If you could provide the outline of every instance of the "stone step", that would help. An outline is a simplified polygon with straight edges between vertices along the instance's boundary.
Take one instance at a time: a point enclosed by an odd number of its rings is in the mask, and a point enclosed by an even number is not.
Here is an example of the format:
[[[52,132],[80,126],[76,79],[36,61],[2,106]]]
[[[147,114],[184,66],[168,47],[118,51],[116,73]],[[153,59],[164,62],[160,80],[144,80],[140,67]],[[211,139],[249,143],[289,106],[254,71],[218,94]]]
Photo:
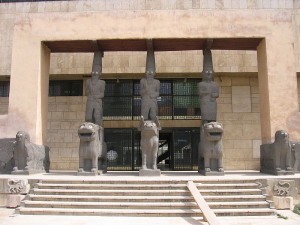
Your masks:
[[[38,183],[34,186],[39,189],[69,189],[96,190],[113,190],[111,189],[118,190],[167,190],[174,189],[178,190],[179,189],[188,190],[186,184],[74,184],[70,183],[62,184],[42,183]]]
[[[243,202],[260,201],[266,201],[266,196],[260,195],[226,195],[220,196],[206,195],[208,196],[203,196],[206,201],[209,202]]]
[[[38,208],[74,208],[97,209],[112,209],[121,208],[140,209],[144,209],[151,208],[149,209],[169,208],[173,209],[177,208],[184,209],[197,209],[198,207],[195,202],[73,202],[51,201],[31,201],[27,200],[23,202],[25,207]],[[211,209],[218,209],[239,208],[265,208],[269,207],[269,202],[210,202],[208,204]]]
[[[187,190],[187,185],[185,184],[78,184],[66,183],[62,184],[48,183],[37,183],[34,187],[41,189],[75,189],[102,190],[121,189],[125,190],[129,189],[130,190],[134,189],[143,190],[152,190],[159,189],[157,190],[172,189],[180,189]],[[232,184],[208,184],[196,183],[195,185],[197,186],[199,190],[208,189],[248,189],[253,188],[257,189],[258,185],[258,184],[254,183]]]
[[[202,216],[200,209],[77,209],[71,208],[73,209],[65,208],[29,208],[19,207],[16,213],[26,215],[56,215],[91,216],[127,216],[125,217],[132,216],[137,217],[141,216],[146,217],[153,217],[151,216],[160,217],[195,217]]]
[[[216,190],[218,189],[209,190],[205,189],[203,190],[199,190],[201,194],[201,195],[205,196],[212,195],[231,195],[259,195],[263,192],[259,189],[222,189]]]
[[[120,196],[141,196],[145,195],[152,196],[183,196],[189,196],[191,195],[189,191],[187,190],[134,190],[85,190],[63,189],[40,189],[34,188],[33,191],[34,194],[43,195],[90,195],[99,196],[103,195],[104,196],[109,195]]]
[[[247,183],[227,184],[219,183],[221,184],[211,184],[195,183],[195,184],[199,190],[210,189],[210,190],[215,189],[258,189],[259,185],[256,183]]]
[[[275,215],[276,211],[277,210],[267,208],[263,208],[255,209],[250,208],[248,209],[213,209],[214,213],[218,216],[268,216]]]
[[[135,209],[162,209],[166,208],[173,209],[179,208],[180,209],[197,209],[198,207],[196,203],[194,202],[72,202],[50,201],[30,201],[26,200],[28,201],[24,201],[25,207],[42,208],[74,208],[97,209],[122,209],[120,208],[128,209],[126,208]]]
[[[100,185],[105,184],[143,184],[141,185],[148,184],[182,184],[186,185],[187,183],[190,179],[182,180],[159,180],[151,179],[141,180],[141,178],[137,179],[131,180],[96,180],[64,180],[44,179],[39,182],[39,183],[48,184],[96,184]],[[208,184],[239,184],[256,183],[256,179],[245,179],[241,180],[235,179],[228,179],[224,180],[220,179],[211,179],[207,180],[196,180],[192,181],[195,183]]]
[[[183,202],[194,201],[193,197],[191,196],[146,196],[148,195],[142,196],[130,196],[130,198],[127,196],[112,196],[108,195],[104,196],[95,196],[85,195],[87,196],[81,195],[80,196],[74,195],[43,195],[30,194],[29,199],[33,201],[68,201],[73,202],[78,201],[78,202],[82,201],[89,202],[103,202],[107,201],[112,202],[158,202],[156,201],[163,202],[176,202],[180,201]]]

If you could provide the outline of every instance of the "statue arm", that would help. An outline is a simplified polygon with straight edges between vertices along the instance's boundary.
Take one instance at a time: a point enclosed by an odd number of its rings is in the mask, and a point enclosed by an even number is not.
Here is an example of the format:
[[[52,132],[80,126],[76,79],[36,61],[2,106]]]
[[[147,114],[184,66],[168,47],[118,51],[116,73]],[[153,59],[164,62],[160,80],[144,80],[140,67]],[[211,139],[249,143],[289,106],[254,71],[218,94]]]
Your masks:
[[[152,98],[156,98],[159,97],[160,85],[160,81],[158,81],[155,86],[155,90],[153,92],[151,96]]]
[[[198,83],[198,95],[200,96],[205,94],[209,94],[211,91],[209,87],[207,87],[209,86],[202,83]]]
[[[219,87],[215,84],[212,91],[211,96],[212,97],[214,98],[218,98],[219,96]]]
[[[144,80],[142,80],[144,79],[140,80],[140,95],[143,96],[148,94],[148,91],[144,84]]]

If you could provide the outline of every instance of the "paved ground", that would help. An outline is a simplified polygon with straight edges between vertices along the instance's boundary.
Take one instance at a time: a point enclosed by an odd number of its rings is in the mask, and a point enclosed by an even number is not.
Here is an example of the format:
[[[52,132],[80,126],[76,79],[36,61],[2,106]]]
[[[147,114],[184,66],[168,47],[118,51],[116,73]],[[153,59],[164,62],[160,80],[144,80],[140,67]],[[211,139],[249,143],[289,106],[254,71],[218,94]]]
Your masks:
[[[14,214],[14,209],[9,209],[1,207],[0,210],[0,225],[50,225],[54,224],[65,225],[94,225],[98,224],[105,225],[197,225],[208,225],[200,218],[194,218],[170,217],[166,218],[162,217],[119,217],[79,216],[46,216],[18,215]],[[276,212],[283,216],[287,217],[287,219],[283,219],[276,216],[248,217],[217,217],[222,225],[300,225],[300,216],[289,210],[279,210]],[[186,180],[203,179],[207,180],[212,179],[239,179],[243,176],[243,179],[264,178],[278,178],[277,176],[265,175],[261,174],[256,171],[236,171],[232,172],[228,171],[223,177],[208,177],[200,176],[195,172],[163,172],[162,176],[158,179]],[[110,172],[104,176],[92,177],[77,177],[75,172],[55,172],[55,171],[47,175],[35,175],[25,176],[26,178],[37,179],[43,178],[56,179],[76,179],[80,180],[84,179],[97,180],[104,180],[113,179],[117,180],[154,179],[158,178],[152,177],[143,178],[139,177],[137,172]],[[285,179],[292,178],[300,178],[300,173],[292,176],[284,176]],[[12,175],[0,175],[0,178],[8,178]]]

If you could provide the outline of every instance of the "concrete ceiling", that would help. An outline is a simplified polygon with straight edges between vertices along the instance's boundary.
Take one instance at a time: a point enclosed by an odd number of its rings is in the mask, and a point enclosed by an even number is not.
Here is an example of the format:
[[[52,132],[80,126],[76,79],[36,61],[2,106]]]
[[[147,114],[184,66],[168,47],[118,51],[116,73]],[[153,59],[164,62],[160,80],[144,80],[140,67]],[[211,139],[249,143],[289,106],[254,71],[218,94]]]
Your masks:
[[[59,53],[90,52],[94,52],[98,48],[104,52],[109,51],[147,51],[146,39],[110,39],[108,40],[99,40],[95,41],[91,40],[80,40],[48,41],[44,41],[44,44],[54,53]],[[206,39],[186,38],[175,38],[169,39],[153,39],[154,51],[174,51],[197,50],[201,50],[205,47],[206,43]],[[263,38],[217,38],[219,39],[214,39],[211,48],[213,50],[256,50],[258,45]]]

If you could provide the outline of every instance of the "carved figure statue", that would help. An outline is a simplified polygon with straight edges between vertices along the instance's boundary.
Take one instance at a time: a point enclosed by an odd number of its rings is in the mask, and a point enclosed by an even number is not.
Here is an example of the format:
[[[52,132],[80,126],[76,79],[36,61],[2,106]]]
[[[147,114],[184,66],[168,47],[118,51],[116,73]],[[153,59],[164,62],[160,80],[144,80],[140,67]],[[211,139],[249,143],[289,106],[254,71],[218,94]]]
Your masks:
[[[290,175],[292,173],[291,160],[291,145],[289,141],[289,136],[287,132],[283,130],[278,130],[275,134],[275,139],[274,143],[268,144],[264,144],[260,146],[260,160],[261,172],[265,173],[276,174],[274,175],[283,174],[287,174],[287,172],[283,172],[284,171],[288,171]]]
[[[202,75],[203,79],[202,81],[198,83],[198,92],[200,104],[201,114],[201,116],[203,123],[213,122],[216,121],[217,111],[217,104],[216,100],[219,96],[219,87],[217,83],[213,81],[213,73],[214,75],[213,67],[211,51],[209,48],[207,48],[203,50],[203,52],[204,58]]]
[[[103,140],[99,140],[99,136],[102,137],[104,136],[100,134],[104,132],[103,131],[102,127],[101,127],[96,124],[88,122],[83,122],[80,126],[78,130],[78,135],[80,139],[79,152],[79,167],[78,172],[92,172],[96,174],[98,172],[98,168],[99,168],[98,162],[102,162],[98,158],[103,159],[103,163],[106,163],[106,156],[105,152],[101,151],[103,150],[102,145]],[[106,168],[106,164],[101,166]]]
[[[160,81],[156,79],[154,79],[155,73],[155,63],[154,52],[152,42],[152,40],[148,40],[147,43],[148,48],[147,53],[146,70],[145,75],[146,73],[146,78],[142,78],[140,81],[140,85],[141,105],[141,114],[144,118],[146,120],[154,120],[157,115],[157,99],[159,95],[160,87]]]
[[[101,76],[102,68],[102,62],[103,52],[97,50],[94,54],[92,73],[92,77],[86,81],[86,90],[87,100],[86,107],[85,120],[86,122],[90,122],[100,125],[98,126],[102,126],[103,117],[102,98],[104,97],[105,87],[105,81],[99,79],[100,74]]]
[[[221,123],[215,122],[211,122],[204,124],[201,126],[200,135],[200,141],[198,149],[199,161],[199,173],[204,168],[204,172],[212,172],[210,171],[224,172],[223,165],[223,146],[222,142],[223,130],[223,126]],[[203,163],[201,166],[201,162]]]
[[[48,146],[38,145],[35,144],[30,142],[30,137],[28,133],[24,131],[19,131],[16,135],[16,141],[14,147],[13,156],[15,165],[12,173],[15,173],[27,171],[28,173],[35,172],[49,172],[50,163],[49,156],[49,148]]]
[[[13,154],[15,138],[2,138],[4,139],[0,139],[0,174],[1,174],[5,173],[10,174],[13,169],[14,165]]]
[[[141,140],[142,162],[142,169],[145,170],[149,169],[156,170],[157,168],[157,157],[159,142],[159,130],[161,129],[160,124],[157,118],[157,116],[154,121],[150,120],[144,120],[143,116],[141,116],[140,125],[139,129],[141,132]]]
[[[292,150],[293,158],[292,156],[293,160],[293,165],[292,163],[294,171],[300,171],[300,142],[295,142],[297,143],[292,143]]]

